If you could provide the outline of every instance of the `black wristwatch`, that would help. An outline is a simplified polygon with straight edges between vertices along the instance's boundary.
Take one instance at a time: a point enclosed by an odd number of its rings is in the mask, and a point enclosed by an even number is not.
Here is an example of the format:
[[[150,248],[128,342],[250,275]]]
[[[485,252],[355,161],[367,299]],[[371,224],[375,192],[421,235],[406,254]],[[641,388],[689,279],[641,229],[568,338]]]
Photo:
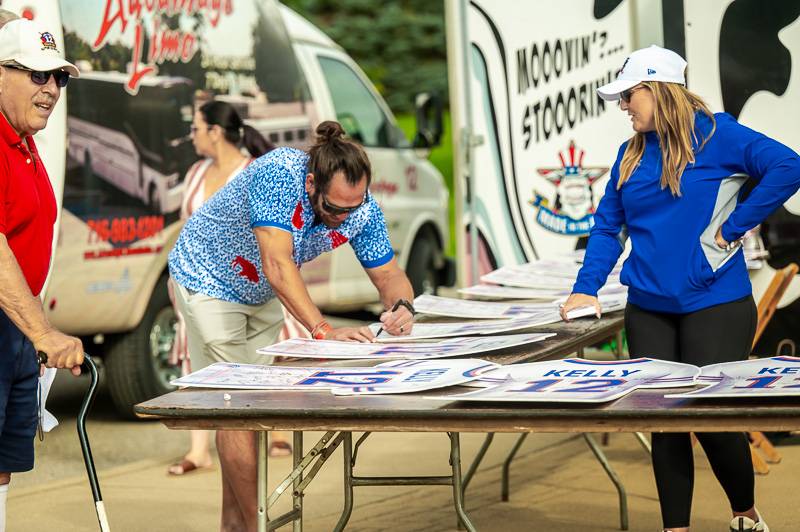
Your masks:
[[[412,303],[404,299],[398,299],[392,308],[392,313],[396,310],[401,306],[405,307],[413,316],[417,314]]]

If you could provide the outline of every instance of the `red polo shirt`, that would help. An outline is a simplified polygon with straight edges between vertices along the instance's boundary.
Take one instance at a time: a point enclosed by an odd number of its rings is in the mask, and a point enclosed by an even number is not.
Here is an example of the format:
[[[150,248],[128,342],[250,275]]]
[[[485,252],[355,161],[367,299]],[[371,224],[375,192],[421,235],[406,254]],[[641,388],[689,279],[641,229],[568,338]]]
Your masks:
[[[4,234],[33,294],[39,295],[49,271],[54,224],[57,214],[55,196],[48,176],[32,138],[28,135],[24,142],[0,113],[0,233]]]

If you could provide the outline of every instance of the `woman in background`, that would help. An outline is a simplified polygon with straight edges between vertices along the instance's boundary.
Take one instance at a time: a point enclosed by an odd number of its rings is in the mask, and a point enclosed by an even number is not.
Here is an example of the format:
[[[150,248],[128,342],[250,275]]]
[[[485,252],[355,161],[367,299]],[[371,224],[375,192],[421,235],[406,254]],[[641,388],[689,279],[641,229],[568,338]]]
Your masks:
[[[189,169],[185,178],[185,188],[180,213],[181,220],[186,220],[223,186],[236,176],[254,159],[276,148],[251,126],[245,124],[232,105],[221,101],[210,101],[200,106],[194,114],[191,130],[192,141],[197,154],[202,158]],[[167,471],[171,475],[181,475],[197,469],[208,468],[213,463],[210,451],[210,430],[191,430],[191,447],[181,461],[170,466]],[[185,326],[182,315],[176,310],[178,325],[172,352],[172,364],[181,366],[182,376],[191,372],[190,355],[187,351]],[[291,447],[279,433],[273,433],[270,454],[276,456],[291,454]],[[171,299],[173,287],[170,281],[170,295]]]

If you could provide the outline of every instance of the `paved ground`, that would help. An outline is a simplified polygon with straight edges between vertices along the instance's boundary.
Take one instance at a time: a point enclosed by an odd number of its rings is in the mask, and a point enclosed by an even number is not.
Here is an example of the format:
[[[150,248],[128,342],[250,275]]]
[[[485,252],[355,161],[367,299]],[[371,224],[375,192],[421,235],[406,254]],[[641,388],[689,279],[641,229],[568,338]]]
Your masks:
[[[535,530],[578,531],[612,531],[618,529],[617,495],[599,465],[595,462],[580,437],[564,435],[531,435],[512,469],[510,503],[499,502],[500,465],[515,436],[499,435],[467,494],[467,510],[479,530],[511,532]],[[163,432],[155,425],[142,425],[141,431],[125,430],[120,439],[137,440],[141,446],[158,443],[146,453],[152,456],[121,465],[109,466],[117,461],[108,447],[98,445],[97,462],[101,472],[101,483],[112,529],[127,531],[205,531],[216,530],[219,499],[219,469],[180,478],[168,478],[163,472],[182,442],[181,434]],[[402,530],[407,531],[437,531],[456,530],[450,490],[445,487],[359,488],[356,492],[356,507],[347,530],[360,531]],[[96,530],[90,492],[84,476],[78,475],[54,481],[19,483],[10,493],[8,531],[64,530]],[[378,433],[364,446],[357,471],[361,474],[446,474],[448,442],[442,434],[390,435]],[[631,435],[613,435],[606,452],[628,489],[631,530],[659,530],[657,499],[647,456]],[[775,532],[797,530],[800,523],[796,487],[800,446],[783,447],[784,461],[757,482],[759,505]],[[331,531],[341,509],[341,453],[335,453],[307,493],[305,531]],[[726,531],[727,510],[723,494],[714,481],[702,452],[698,450],[694,521],[696,531]],[[289,459],[271,460],[271,486],[289,471]],[[480,443],[479,435],[464,436],[464,456],[472,456]],[[94,441],[100,441],[100,424],[93,424]],[[46,472],[41,468],[28,476],[34,480]],[[288,509],[288,501],[283,501],[278,510]],[[47,446],[42,454],[51,454]],[[147,434],[140,439],[133,434]]]

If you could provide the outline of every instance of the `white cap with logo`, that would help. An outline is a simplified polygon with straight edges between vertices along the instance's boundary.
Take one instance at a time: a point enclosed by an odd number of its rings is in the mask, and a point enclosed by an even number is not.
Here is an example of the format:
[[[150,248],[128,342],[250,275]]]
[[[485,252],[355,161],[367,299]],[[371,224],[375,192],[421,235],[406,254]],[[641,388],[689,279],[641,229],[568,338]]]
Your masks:
[[[46,71],[63,70],[73,77],[79,77],[80,73],[76,66],[65,60],[62,50],[58,47],[54,35],[35,22],[25,19],[18,19],[7,22],[0,30],[0,64],[13,62],[35,71]]]
[[[602,86],[597,89],[598,95],[606,101],[615,101],[620,99],[620,93],[629,89],[644,81],[657,81],[685,85],[685,71],[687,63],[678,53],[655,45],[637,50],[631,53],[625,61],[615,81]]]

